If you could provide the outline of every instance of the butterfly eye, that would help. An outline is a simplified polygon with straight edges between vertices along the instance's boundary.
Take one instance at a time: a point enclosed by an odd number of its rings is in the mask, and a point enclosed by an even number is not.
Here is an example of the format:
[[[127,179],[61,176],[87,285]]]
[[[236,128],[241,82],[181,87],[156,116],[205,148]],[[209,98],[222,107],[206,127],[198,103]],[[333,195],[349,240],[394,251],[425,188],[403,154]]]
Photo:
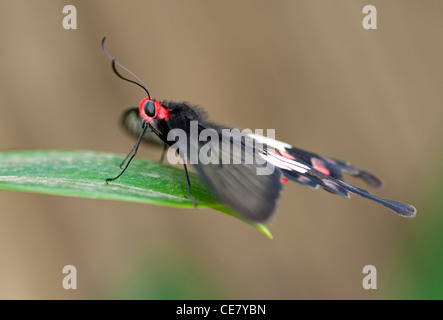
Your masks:
[[[154,102],[153,100],[149,100],[145,102],[144,107],[145,114],[149,117],[154,117],[155,115],[155,107]]]

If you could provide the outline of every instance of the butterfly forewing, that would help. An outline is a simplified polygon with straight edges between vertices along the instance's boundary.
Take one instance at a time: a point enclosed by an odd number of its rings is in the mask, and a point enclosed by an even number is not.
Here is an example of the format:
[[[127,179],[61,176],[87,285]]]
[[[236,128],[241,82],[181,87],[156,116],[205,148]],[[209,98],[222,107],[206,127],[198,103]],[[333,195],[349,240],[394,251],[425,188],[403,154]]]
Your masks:
[[[281,179],[281,171],[277,169],[266,172],[270,174],[257,174],[259,168],[263,169],[263,165],[260,161],[260,151],[252,146],[253,139],[248,138],[247,134],[232,132],[226,127],[222,127],[229,130],[228,134],[220,126],[200,120],[198,127],[199,137],[204,129],[214,130],[217,134],[217,140],[209,140],[200,141],[188,133],[187,146],[178,144],[178,149],[187,150],[186,158],[190,159],[192,154],[199,154],[203,147],[211,152],[211,157],[214,161],[205,164],[199,161],[193,165],[206,185],[219,200],[236,212],[253,221],[262,222],[269,221],[276,208],[277,202],[282,188]],[[179,127],[189,133],[190,129],[189,124],[190,119],[184,120],[182,116],[175,117],[171,115],[168,122],[171,127],[175,128]]]

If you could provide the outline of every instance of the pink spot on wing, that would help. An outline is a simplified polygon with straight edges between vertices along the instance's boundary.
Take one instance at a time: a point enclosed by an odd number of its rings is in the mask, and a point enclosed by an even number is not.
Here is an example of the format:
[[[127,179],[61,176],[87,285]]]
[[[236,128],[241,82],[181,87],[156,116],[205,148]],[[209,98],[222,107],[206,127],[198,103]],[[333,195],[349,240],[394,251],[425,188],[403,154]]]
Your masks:
[[[330,163],[333,164],[337,164],[337,162],[333,160],[326,157],[322,157],[324,161],[325,159],[325,161]]]
[[[295,157],[294,157],[288,153],[284,151],[280,150],[279,151],[283,157],[284,157],[291,160],[295,160]]]
[[[289,180],[287,178],[283,177],[281,179],[281,183],[284,184],[289,182]]]
[[[312,158],[311,161],[313,168],[318,171],[321,172],[326,175],[330,175],[330,171],[325,167],[324,162],[318,159],[314,158]]]

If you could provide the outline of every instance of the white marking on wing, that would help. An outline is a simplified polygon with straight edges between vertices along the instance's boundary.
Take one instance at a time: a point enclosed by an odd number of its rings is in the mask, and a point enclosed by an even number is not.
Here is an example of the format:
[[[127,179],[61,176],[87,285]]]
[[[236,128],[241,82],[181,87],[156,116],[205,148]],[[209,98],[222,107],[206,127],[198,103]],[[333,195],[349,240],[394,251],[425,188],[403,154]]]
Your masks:
[[[289,149],[293,147],[292,146],[286,143],[273,139],[260,135],[252,133],[250,133],[247,135],[267,145],[276,149],[285,150],[285,148]]]
[[[277,167],[287,170],[292,170],[296,171],[300,173],[305,173],[311,169],[311,168],[294,160],[291,160],[276,154],[272,153],[268,153],[264,154],[260,154],[264,159],[272,164]]]

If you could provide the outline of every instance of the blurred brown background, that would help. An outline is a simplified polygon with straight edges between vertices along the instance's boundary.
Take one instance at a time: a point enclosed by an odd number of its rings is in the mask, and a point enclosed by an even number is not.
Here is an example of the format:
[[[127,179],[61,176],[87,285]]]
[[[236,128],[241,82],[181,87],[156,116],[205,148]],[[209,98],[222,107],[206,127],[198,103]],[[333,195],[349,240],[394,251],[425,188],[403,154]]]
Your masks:
[[[366,299],[390,297],[397,272],[401,266],[396,253],[415,240],[416,228],[428,213],[421,208],[436,171],[440,169],[442,157],[443,3],[439,1],[357,1],[353,0],[283,1],[134,1],[35,1],[0,1],[0,149],[80,149],[127,153],[135,142],[116,125],[124,107],[137,104],[144,94],[140,89],[117,78],[100,49],[100,39],[108,34],[107,48],[120,62],[135,72],[147,85],[152,95],[158,99],[185,100],[203,106],[214,119],[243,128],[275,128],[278,139],[305,149],[349,161],[381,177],[386,186],[374,194],[417,205],[419,215],[415,220],[402,219],[379,205],[355,196],[350,200],[291,184],[286,185],[277,217],[270,227],[275,239],[270,240],[248,225],[221,213],[209,210],[189,210],[121,202],[59,197],[0,190],[0,298],[60,298],[64,299],[127,298]],[[78,272],[78,291],[65,291],[62,286],[62,267],[69,264],[76,265]],[[378,290],[367,291],[362,288],[362,267],[368,264],[376,265],[378,272]],[[367,4],[375,5],[378,12],[378,30],[364,30],[362,8]],[[77,6],[78,30],[64,30],[62,8],[68,4]],[[158,160],[161,150],[144,148],[139,156]]]

